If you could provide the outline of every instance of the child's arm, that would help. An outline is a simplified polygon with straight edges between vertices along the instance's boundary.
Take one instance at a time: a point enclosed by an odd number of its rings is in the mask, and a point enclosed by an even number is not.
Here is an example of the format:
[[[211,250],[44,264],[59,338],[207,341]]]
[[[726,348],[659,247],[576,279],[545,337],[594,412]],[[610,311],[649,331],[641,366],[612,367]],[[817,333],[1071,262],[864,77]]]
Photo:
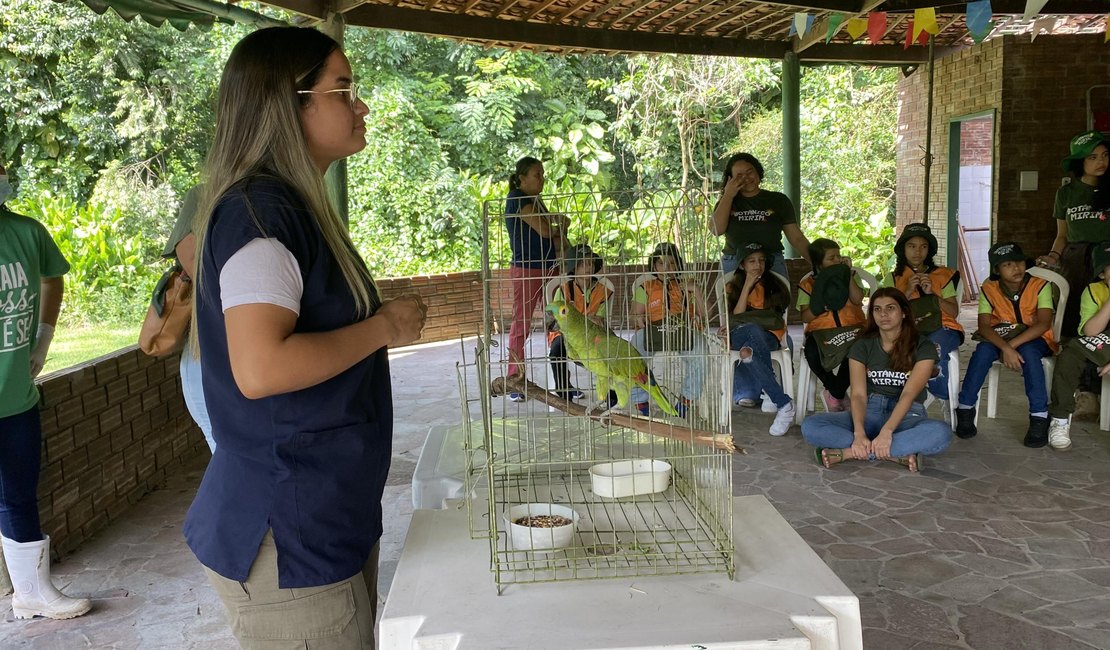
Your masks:
[[[849,301],[856,305],[862,305],[864,297],[863,290],[858,281],[858,279],[854,272],[850,275],[849,290]]]
[[[925,387],[928,380],[931,376],[936,362],[930,359],[923,359],[916,362],[897,402],[889,417],[877,436],[872,442],[872,449],[877,458],[884,459],[889,458],[894,431],[900,424],[915,401],[916,397]]]

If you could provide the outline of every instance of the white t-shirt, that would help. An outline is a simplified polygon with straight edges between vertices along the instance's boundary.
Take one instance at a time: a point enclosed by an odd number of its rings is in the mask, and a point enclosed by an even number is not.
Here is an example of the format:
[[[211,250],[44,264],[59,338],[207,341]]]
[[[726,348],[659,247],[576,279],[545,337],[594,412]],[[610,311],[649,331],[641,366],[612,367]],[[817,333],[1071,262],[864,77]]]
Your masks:
[[[276,238],[257,238],[252,240],[229,258],[219,276],[222,303],[224,311],[232,307],[249,304],[271,304],[285,308],[299,315],[301,298],[303,293],[303,280],[298,262],[291,252]]]

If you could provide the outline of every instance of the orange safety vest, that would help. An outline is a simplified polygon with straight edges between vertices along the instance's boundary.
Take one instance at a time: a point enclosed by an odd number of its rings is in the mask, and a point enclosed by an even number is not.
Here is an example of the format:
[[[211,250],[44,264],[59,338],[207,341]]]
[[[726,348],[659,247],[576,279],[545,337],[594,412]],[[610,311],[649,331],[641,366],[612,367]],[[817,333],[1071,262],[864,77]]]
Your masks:
[[[854,303],[849,299],[841,309],[835,312],[828,310],[817,316],[804,326],[804,330],[807,334],[814,331],[865,324],[866,318],[861,306]],[[812,294],[815,279],[812,275],[808,275],[799,282],[798,288],[808,295]],[[854,275],[850,281],[855,282]]]
[[[571,296],[570,300],[577,310],[587,316],[596,314],[601,307],[606,303],[612,292],[607,286],[599,282],[595,282],[589,289],[590,301],[586,304],[586,293],[578,289],[576,284],[572,280],[565,283],[560,287],[564,301],[567,300],[567,296]],[[547,337],[549,346],[560,334],[559,330],[548,332]]]
[[[959,273],[954,269],[947,267],[939,266],[928,274],[932,282],[937,298],[941,297],[943,288],[955,282]],[[909,278],[915,273],[912,269],[907,267],[900,276],[895,278],[895,287],[904,293],[911,301],[921,295],[908,295]],[[956,331],[963,332],[963,328],[956,319],[942,310],[942,327]],[[957,302],[959,302],[959,296],[956,296]]]
[[[673,280],[667,283],[666,295],[664,291],[663,282],[656,278],[646,281],[641,285],[647,295],[646,314],[649,322],[656,323],[662,322],[667,315],[680,314],[686,311],[692,314],[692,306],[687,306],[685,293],[679,283]]]
[[[764,286],[761,281],[753,286],[748,295],[747,309],[758,310],[765,309],[766,296]],[[776,330],[767,330],[780,341],[785,333],[785,329],[780,329]],[[778,281],[772,279],[771,281]]]
[[[1048,282],[1043,279],[1026,275],[1024,284],[1018,296],[1016,307],[1011,295],[1003,290],[1000,281],[988,280],[981,285],[982,294],[991,306],[990,323],[992,327],[1001,323],[1023,324],[1030,327],[1035,321],[1038,308],[1038,298],[1041,291]],[[1059,348],[1053,337],[1052,330],[1048,329],[1041,336],[1054,352]]]

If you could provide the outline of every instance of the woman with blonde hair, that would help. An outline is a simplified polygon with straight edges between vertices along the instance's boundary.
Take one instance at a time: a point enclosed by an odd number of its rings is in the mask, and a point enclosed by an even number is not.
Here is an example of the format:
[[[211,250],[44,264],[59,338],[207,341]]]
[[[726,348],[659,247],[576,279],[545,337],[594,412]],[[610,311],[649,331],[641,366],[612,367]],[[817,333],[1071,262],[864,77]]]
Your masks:
[[[244,648],[287,647],[312,640],[335,648],[372,648],[376,598],[377,547],[382,533],[381,499],[390,462],[393,414],[387,348],[416,340],[423,326],[426,309],[415,295],[383,302],[326,193],[323,174],[332,163],[364,149],[366,105],[359,100],[352,70],[340,47],[327,36],[308,28],[278,27],[255,31],[236,44],[220,82],[214,139],[208,157],[196,221],[198,272],[194,324],[216,449],[185,522],[185,537],[224,603],[236,638]]]

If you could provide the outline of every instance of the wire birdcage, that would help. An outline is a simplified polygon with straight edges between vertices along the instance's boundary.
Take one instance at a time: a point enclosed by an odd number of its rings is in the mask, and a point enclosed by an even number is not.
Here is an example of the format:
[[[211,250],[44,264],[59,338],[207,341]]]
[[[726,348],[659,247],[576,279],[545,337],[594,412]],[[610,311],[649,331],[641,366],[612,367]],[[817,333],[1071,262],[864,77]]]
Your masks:
[[[569,217],[569,242],[590,244],[606,263],[598,275],[613,285],[604,320],[611,334],[640,346],[629,354],[645,362],[659,391],[648,402],[649,416],[642,415],[633,400],[615,409],[608,395],[598,395],[593,374],[583,367],[571,364],[574,387],[587,395],[576,406],[566,392],[555,398],[544,317],[533,315],[524,354],[526,401],[512,403],[494,381],[508,375],[507,343],[512,307],[513,279],[504,200],[483,205],[483,326],[475,361],[481,396],[484,460],[467,485],[485,492],[470,502],[472,535],[488,534],[491,545],[491,566],[498,588],[514,583],[711,572],[733,572],[731,438],[731,367],[714,297],[720,244],[707,228],[715,197],[697,189],[553,195],[542,197],[547,211]],[[654,354],[644,349],[649,343],[643,327],[649,288],[666,297],[671,281],[680,289],[687,336],[656,341]],[[653,274],[647,259],[657,243],[676,244],[684,266],[678,273]],[[588,365],[615,361],[611,347],[576,351]],[[547,298],[573,278],[544,277]]]

